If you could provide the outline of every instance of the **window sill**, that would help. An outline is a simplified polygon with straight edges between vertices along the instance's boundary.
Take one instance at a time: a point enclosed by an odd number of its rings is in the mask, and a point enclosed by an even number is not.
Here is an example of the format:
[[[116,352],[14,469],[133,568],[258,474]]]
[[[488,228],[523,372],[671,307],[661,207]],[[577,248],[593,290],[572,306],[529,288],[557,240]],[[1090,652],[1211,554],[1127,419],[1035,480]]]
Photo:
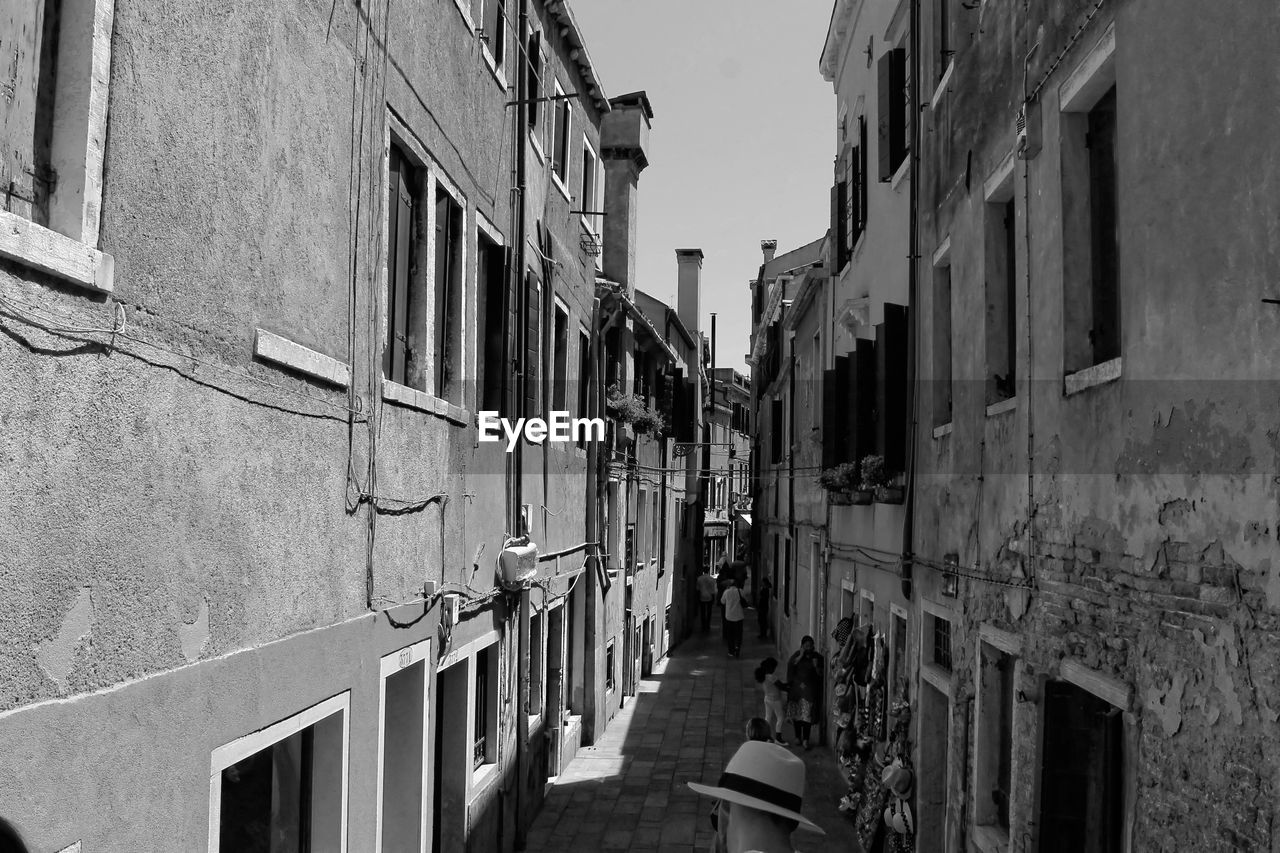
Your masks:
[[[1016,410],[1017,406],[1017,397],[1016,396],[991,404],[986,407],[986,417],[992,417]]]
[[[471,784],[468,794],[468,805],[499,779],[498,764],[491,762],[483,765],[479,768],[472,771]]]
[[[1007,832],[994,825],[979,825],[973,827],[971,831],[971,839],[975,846],[983,853],[1006,853],[1009,847],[1009,837]]]
[[[422,391],[402,385],[389,379],[382,378],[382,392],[384,401],[388,401],[434,415],[460,426],[467,426],[472,419],[469,411]]]
[[[949,697],[951,696],[951,673],[935,663],[925,662],[920,667],[921,678],[933,687]]]
[[[464,4],[463,0],[454,0],[454,4],[457,8],[463,19],[469,31],[474,32],[475,26],[469,10]]]
[[[955,68],[955,60],[954,56],[949,62],[933,93],[929,103],[931,110],[935,109],[943,93],[947,88],[953,75]]]
[[[564,184],[562,179],[553,169],[551,175],[553,184],[554,184],[566,201],[572,202],[572,198],[567,188]]]
[[[254,355],[292,370],[343,388],[350,387],[350,368],[348,364],[258,327],[255,331]]]
[[[932,432],[933,438],[940,439],[951,434],[953,429],[953,422],[948,422],[934,428]]]
[[[903,182],[910,170],[910,151],[898,168],[891,181],[891,189],[896,191]]]
[[[481,47],[482,56],[493,78],[499,85],[503,92],[508,91],[508,84],[503,70],[495,61],[487,44],[482,44]]]
[[[1118,357],[1064,376],[1064,396],[1071,396],[1091,388],[1119,380],[1122,373],[1122,358]]]
[[[112,256],[86,244],[6,211],[0,211],[0,257],[8,258],[30,268],[97,292],[112,293],[114,284],[114,260]]]

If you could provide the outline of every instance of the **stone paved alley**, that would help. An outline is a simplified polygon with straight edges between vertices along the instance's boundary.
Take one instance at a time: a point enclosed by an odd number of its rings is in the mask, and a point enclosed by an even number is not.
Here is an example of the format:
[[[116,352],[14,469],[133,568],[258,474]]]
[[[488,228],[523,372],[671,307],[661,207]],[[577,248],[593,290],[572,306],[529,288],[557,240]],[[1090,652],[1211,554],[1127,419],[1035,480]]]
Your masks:
[[[629,700],[597,744],[583,749],[552,786],[527,840],[530,852],[608,850],[671,853],[708,850],[711,842],[710,799],[696,795],[685,784],[690,781],[715,782],[729,757],[744,740],[745,720],[762,714],[762,698],[752,677],[757,662],[776,651],[748,631],[740,660],[727,657],[717,621],[709,635],[696,634],[684,642],[641,683],[639,695]],[[807,853],[848,850],[849,824],[836,809],[841,787],[831,749],[816,746],[807,753],[792,745],[792,751],[806,759],[807,777],[804,814],[828,831],[825,837],[799,830],[792,836],[797,850]]]

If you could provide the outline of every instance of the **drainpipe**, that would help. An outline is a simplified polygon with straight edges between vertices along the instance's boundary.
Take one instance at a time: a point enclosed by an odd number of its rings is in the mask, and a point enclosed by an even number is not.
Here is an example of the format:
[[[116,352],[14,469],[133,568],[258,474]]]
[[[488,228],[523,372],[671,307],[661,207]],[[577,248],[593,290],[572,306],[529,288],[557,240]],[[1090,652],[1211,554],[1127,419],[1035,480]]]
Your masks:
[[[601,532],[608,534],[603,525],[602,513],[607,487],[607,469],[602,463],[600,443],[588,443],[587,458],[586,512],[587,540],[597,544],[584,569],[586,585],[584,621],[582,738],[585,745],[595,740],[597,705],[597,673],[595,655],[598,643],[597,626],[598,615],[597,598],[604,588],[601,580],[607,576],[600,554],[607,553],[612,544]],[[590,343],[590,359],[592,367],[587,397],[589,404],[588,418],[604,418],[603,383],[606,353],[603,340],[611,324],[603,313],[601,300],[597,296],[593,301]]]
[[[909,411],[908,453],[905,492],[903,529],[901,545],[901,591],[905,600],[910,601],[913,593],[913,560],[914,512],[917,457],[919,394],[917,349],[920,311],[919,304],[919,174],[921,134],[920,81],[920,17],[919,0],[913,0],[911,7],[910,35],[912,63],[910,101],[916,112],[911,127],[909,180],[911,185],[909,208],[909,233],[908,358],[907,375],[910,388]]]
[[[529,78],[527,62],[520,64],[517,88],[517,119],[514,131],[514,152],[516,179],[514,207],[515,227],[512,231],[514,246],[511,276],[515,285],[517,328],[517,355],[526,354],[524,313],[526,289],[524,283],[526,228],[526,145],[525,136],[528,120]],[[529,646],[529,593],[526,588],[515,601],[518,607],[518,654],[519,668],[516,674],[517,692],[515,810],[515,848],[522,851],[526,845],[526,800],[524,788],[528,777],[528,731],[529,679],[527,675],[531,662]],[[508,530],[520,535],[523,445],[517,442],[514,454],[508,454],[507,466],[510,501]],[[528,21],[528,0],[519,0],[517,40],[524,45]],[[520,379],[514,383],[517,392],[516,411],[523,417],[525,402],[525,373],[520,369],[516,374]],[[509,363],[514,366],[517,362],[514,356]],[[504,335],[504,348],[509,336]]]

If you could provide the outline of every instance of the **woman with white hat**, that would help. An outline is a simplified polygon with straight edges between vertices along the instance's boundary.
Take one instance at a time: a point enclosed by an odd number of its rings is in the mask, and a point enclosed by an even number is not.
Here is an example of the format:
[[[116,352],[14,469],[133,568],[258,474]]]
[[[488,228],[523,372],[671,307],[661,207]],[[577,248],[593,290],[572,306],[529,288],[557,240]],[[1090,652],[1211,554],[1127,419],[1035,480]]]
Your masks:
[[[825,831],[801,814],[805,779],[805,766],[802,760],[783,747],[771,743],[750,741],[743,744],[730,760],[716,786],[688,782],[694,792],[717,798],[717,806],[711,816],[716,835],[712,850],[727,853],[792,853],[791,835],[798,827],[825,835]]]

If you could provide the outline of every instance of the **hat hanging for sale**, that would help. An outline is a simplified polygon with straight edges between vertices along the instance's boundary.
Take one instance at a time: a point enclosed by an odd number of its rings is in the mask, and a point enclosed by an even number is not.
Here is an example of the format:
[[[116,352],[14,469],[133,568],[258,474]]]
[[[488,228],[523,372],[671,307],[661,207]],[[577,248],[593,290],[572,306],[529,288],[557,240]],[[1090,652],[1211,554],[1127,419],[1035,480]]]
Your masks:
[[[832,635],[838,644],[843,645],[847,640],[853,629],[853,619],[847,616],[840,619]]]
[[[689,782],[688,787],[698,793],[731,803],[797,821],[802,828],[825,835],[824,830],[801,814],[802,801],[805,784],[805,765],[801,759],[783,747],[776,744],[758,741],[748,741],[741,746],[731,759],[715,786]]]
[[[895,759],[892,763],[885,766],[882,772],[881,779],[882,784],[894,796],[900,799],[909,798],[913,789],[914,775],[911,770],[904,766],[900,759]]]

